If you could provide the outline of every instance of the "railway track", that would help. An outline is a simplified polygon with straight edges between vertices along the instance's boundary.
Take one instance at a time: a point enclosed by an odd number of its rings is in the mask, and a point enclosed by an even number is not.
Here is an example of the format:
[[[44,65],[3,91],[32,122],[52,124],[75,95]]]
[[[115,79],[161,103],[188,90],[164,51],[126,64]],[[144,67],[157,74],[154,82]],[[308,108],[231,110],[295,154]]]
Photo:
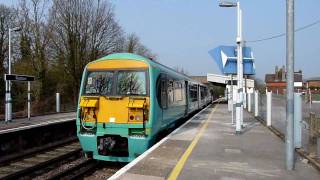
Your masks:
[[[25,157],[15,161],[9,162],[0,166],[0,179],[18,179],[29,175],[34,173],[34,172],[45,168],[50,165],[71,157],[74,156],[79,156],[81,149],[80,144],[77,142],[72,142],[74,143],[67,144],[63,146],[57,147],[50,150]]]
[[[117,172],[119,170],[126,165],[126,163],[112,162],[100,162],[98,166],[94,172],[85,176],[84,177],[85,180],[103,180],[107,179]]]
[[[97,168],[98,164],[98,161],[91,159],[87,159],[83,161],[64,170],[50,176],[48,179],[49,180],[68,179],[68,180],[75,179],[79,179],[85,175],[86,174],[93,171]]]

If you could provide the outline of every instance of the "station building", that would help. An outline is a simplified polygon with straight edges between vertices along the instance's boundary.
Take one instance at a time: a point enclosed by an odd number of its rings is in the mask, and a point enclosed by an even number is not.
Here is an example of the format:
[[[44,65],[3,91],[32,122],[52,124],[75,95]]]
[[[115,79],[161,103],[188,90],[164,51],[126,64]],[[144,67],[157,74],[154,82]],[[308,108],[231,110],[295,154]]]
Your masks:
[[[278,66],[275,67],[275,72],[272,74],[266,74],[265,76],[266,90],[268,91],[272,91],[273,93],[280,94],[285,94],[286,92],[286,80],[287,82],[286,71],[285,66],[282,66],[282,68],[278,68]],[[304,86],[303,85],[303,78],[302,71],[300,70],[296,72],[294,72],[294,84],[295,92],[302,92]]]

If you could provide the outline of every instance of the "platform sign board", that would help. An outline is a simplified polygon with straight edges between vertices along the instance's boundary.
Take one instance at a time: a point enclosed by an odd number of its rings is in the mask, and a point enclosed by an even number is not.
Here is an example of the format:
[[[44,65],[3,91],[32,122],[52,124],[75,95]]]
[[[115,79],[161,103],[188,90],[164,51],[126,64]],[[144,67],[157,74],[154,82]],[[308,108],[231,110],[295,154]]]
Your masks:
[[[34,81],[35,79],[35,77],[33,76],[24,75],[12,74],[5,74],[5,80],[7,81],[11,80],[9,81],[26,81],[24,82],[30,81]]]
[[[218,47],[213,49],[209,51],[209,53],[213,58],[216,62],[219,67],[219,68],[223,74],[230,75],[234,74],[233,75],[237,74],[237,47],[235,46],[220,46]],[[243,71],[244,75],[254,75],[255,73],[255,68],[253,55],[252,51],[250,47],[243,47]]]

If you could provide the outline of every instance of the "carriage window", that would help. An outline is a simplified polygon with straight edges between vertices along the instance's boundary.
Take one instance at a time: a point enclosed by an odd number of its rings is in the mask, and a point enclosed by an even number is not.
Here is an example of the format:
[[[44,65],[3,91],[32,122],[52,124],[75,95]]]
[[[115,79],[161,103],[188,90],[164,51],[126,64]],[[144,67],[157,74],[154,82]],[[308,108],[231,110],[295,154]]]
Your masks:
[[[191,101],[194,102],[198,100],[198,90],[197,85],[190,85],[189,88],[189,92]]]
[[[112,90],[112,86],[113,72],[102,71],[100,72],[89,72],[86,83],[85,88],[85,94],[98,94],[107,95],[111,94]]]
[[[201,99],[203,100],[205,98],[206,94],[206,88],[202,86],[200,87]]]
[[[175,82],[174,85],[174,100],[177,101],[182,101],[183,99],[183,87],[181,82]]]
[[[118,71],[117,82],[117,94],[120,95],[145,95],[147,94],[146,83],[146,72],[144,71],[120,71],[119,73]]]

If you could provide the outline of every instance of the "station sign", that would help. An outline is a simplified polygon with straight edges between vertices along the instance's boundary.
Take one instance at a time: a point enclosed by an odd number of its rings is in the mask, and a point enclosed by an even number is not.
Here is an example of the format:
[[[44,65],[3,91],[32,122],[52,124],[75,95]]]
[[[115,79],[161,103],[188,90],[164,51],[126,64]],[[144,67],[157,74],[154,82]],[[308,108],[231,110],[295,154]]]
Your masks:
[[[213,49],[209,51],[209,53],[213,58],[216,62],[219,67],[219,68],[223,74],[229,75],[233,75],[237,74],[237,47],[235,46],[217,46],[219,47]],[[242,48],[243,54],[243,74],[246,75],[254,75],[255,73],[255,68],[254,59],[252,51],[253,50],[249,47],[244,47]]]
[[[5,74],[5,80],[7,81],[11,80],[9,81],[34,81],[35,79],[35,77],[33,76],[24,75],[12,74]]]

